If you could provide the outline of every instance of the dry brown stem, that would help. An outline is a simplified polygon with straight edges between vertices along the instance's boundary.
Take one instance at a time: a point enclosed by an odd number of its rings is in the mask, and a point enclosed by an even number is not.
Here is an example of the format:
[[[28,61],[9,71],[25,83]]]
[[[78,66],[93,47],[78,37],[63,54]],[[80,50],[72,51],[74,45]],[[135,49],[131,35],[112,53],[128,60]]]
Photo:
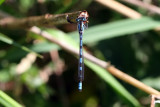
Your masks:
[[[149,11],[160,15],[160,8],[156,6],[151,4],[145,3],[139,0],[121,0],[123,1],[130,4],[137,6],[138,6],[145,9]]]
[[[80,11],[76,12],[70,13],[67,13],[54,15],[50,14],[48,14],[40,16],[34,16],[25,18],[17,19],[19,18],[7,17],[0,20],[0,26],[1,28],[14,29],[24,29],[29,28],[33,26],[49,26],[64,24],[69,23],[68,20],[68,18],[71,22],[75,23],[73,22],[76,22],[76,17],[79,15]]]
[[[100,3],[105,6],[106,6],[111,9],[118,12],[119,13],[123,14],[125,16],[133,19],[137,19],[141,17],[142,15],[134,10],[120,3],[115,0],[96,0],[96,2]]]

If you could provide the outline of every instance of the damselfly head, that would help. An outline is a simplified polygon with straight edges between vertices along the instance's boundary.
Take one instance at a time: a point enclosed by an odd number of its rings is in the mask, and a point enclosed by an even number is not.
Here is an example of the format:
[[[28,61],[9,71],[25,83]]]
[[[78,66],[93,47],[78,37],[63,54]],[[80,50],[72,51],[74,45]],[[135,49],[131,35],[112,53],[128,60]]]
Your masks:
[[[82,16],[84,20],[85,19],[84,21],[88,23],[88,19],[89,15],[87,11],[83,10],[85,11],[80,12],[80,13],[78,17],[78,18],[82,18]]]

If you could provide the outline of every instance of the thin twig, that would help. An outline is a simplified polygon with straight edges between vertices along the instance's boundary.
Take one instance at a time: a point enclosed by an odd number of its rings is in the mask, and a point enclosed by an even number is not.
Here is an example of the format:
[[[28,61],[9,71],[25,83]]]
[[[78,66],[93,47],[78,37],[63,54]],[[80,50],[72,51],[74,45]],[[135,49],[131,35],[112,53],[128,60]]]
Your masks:
[[[24,18],[19,19],[11,17],[2,19],[0,21],[0,27],[4,28],[13,29],[24,29],[29,28],[33,26],[44,26],[57,25],[69,23],[68,20],[69,20],[74,23],[75,22],[77,21],[75,20],[78,15],[79,15],[80,11],[77,12],[69,13],[67,13],[54,15],[50,14],[43,15],[41,16],[35,16]]]
[[[75,54],[76,55],[80,54],[79,53],[79,50],[75,50],[75,48],[61,41],[57,40],[57,39],[52,37],[48,32],[43,31],[37,27],[33,26],[35,27],[33,27],[29,30],[31,31],[42,36],[52,42],[59,45],[60,46],[64,49],[70,52],[71,53]],[[110,65],[106,62],[99,59],[95,57],[90,54],[86,53],[84,53],[84,57],[89,60],[90,60],[98,65],[103,67],[104,68],[105,68]]]
[[[122,0],[122,1],[135,5],[145,9],[147,9],[147,10],[160,15],[160,8],[156,6],[151,4],[145,3],[139,0]]]
[[[160,92],[148,86],[134,78],[123,72],[114,67],[115,66],[111,66],[105,69],[108,70],[111,74],[124,81],[140,89],[149,94],[153,94],[154,93],[156,95],[160,95]]]
[[[124,73],[113,66],[112,66],[107,62],[101,60],[93,56],[88,53],[84,53],[84,57],[90,61],[102,67],[103,68],[104,68],[108,71],[113,75],[122,80],[140,89],[149,94],[151,94],[160,95],[160,92],[159,92],[156,90],[148,86],[132,77]],[[62,47],[64,50],[69,51],[69,52],[74,54],[77,55],[79,54],[78,50],[77,50],[71,46],[70,45],[58,40],[51,35],[47,32],[46,31],[42,31],[40,28],[36,27],[32,27],[30,30],[30,31],[39,35],[56,44]]]
[[[114,0],[95,0],[99,3],[101,3],[101,4],[110,8],[126,16],[133,19],[137,19],[141,17],[142,15],[134,10],[118,2]]]

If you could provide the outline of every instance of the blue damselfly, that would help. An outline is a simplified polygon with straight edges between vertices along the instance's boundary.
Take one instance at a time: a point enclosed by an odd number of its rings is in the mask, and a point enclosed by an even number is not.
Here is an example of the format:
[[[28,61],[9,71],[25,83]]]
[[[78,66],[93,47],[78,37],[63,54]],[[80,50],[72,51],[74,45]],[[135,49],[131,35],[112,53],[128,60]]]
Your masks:
[[[84,28],[85,30],[88,26],[88,19],[89,15],[88,15],[87,11],[82,11],[79,15],[77,19],[76,18],[79,34],[80,38],[80,42],[79,45],[80,43],[79,54],[79,59],[78,74],[78,81],[79,79],[78,90],[81,91],[82,91],[82,82],[84,79],[84,63],[83,48],[83,42],[82,37],[83,39]]]

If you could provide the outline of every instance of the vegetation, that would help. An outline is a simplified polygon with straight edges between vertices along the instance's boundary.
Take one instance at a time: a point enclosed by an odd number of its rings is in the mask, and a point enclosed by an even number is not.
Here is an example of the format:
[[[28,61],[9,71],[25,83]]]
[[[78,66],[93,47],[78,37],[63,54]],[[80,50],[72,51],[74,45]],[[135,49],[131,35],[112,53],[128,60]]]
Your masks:
[[[9,17],[17,20],[12,24],[16,26],[21,19],[33,16],[52,17],[48,13],[55,15],[65,15],[65,13],[73,13],[79,11],[87,10],[89,14],[89,27],[85,30],[83,39],[85,52],[88,52],[97,58],[110,63],[116,68],[144,83],[144,84],[157,90],[160,90],[159,82],[160,78],[159,66],[160,62],[159,58],[160,48],[160,39],[159,26],[160,28],[159,14],[151,8],[135,5],[129,2],[119,1],[120,5],[126,6],[127,8],[119,7],[115,2],[109,6],[110,1],[102,0],[93,1],[91,0],[5,0],[0,0],[0,106],[15,107],[52,107],[50,106],[59,107],[99,107],[97,106],[106,107],[133,107],[150,106],[151,99],[149,95],[154,93],[143,90],[143,85],[142,88],[135,85],[126,84],[127,81],[122,81],[124,77],[123,76],[116,78],[118,76],[109,73],[109,69],[101,66],[88,59],[85,59],[85,79],[83,83],[83,92],[78,92],[78,82],[77,78],[78,70],[78,57],[76,53],[69,51],[67,47],[73,47],[75,51],[79,49],[79,37],[76,23],[69,23],[65,21],[63,23],[55,24],[57,19],[53,25],[50,19],[50,24],[41,24],[36,29],[41,31],[38,33],[28,25],[34,25],[34,19],[32,23],[28,21],[22,27],[10,28],[4,25],[5,22],[10,23]],[[55,40],[55,42],[42,35],[45,34],[51,35]],[[153,1],[153,2],[147,4],[157,6],[158,2]],[[58,42],[67,44],[63,46]],[[129,8],[134,11],[129,11]],[[116,6],[117,9],[113,8]],[[133,12],[130,16],[129,14]]]

